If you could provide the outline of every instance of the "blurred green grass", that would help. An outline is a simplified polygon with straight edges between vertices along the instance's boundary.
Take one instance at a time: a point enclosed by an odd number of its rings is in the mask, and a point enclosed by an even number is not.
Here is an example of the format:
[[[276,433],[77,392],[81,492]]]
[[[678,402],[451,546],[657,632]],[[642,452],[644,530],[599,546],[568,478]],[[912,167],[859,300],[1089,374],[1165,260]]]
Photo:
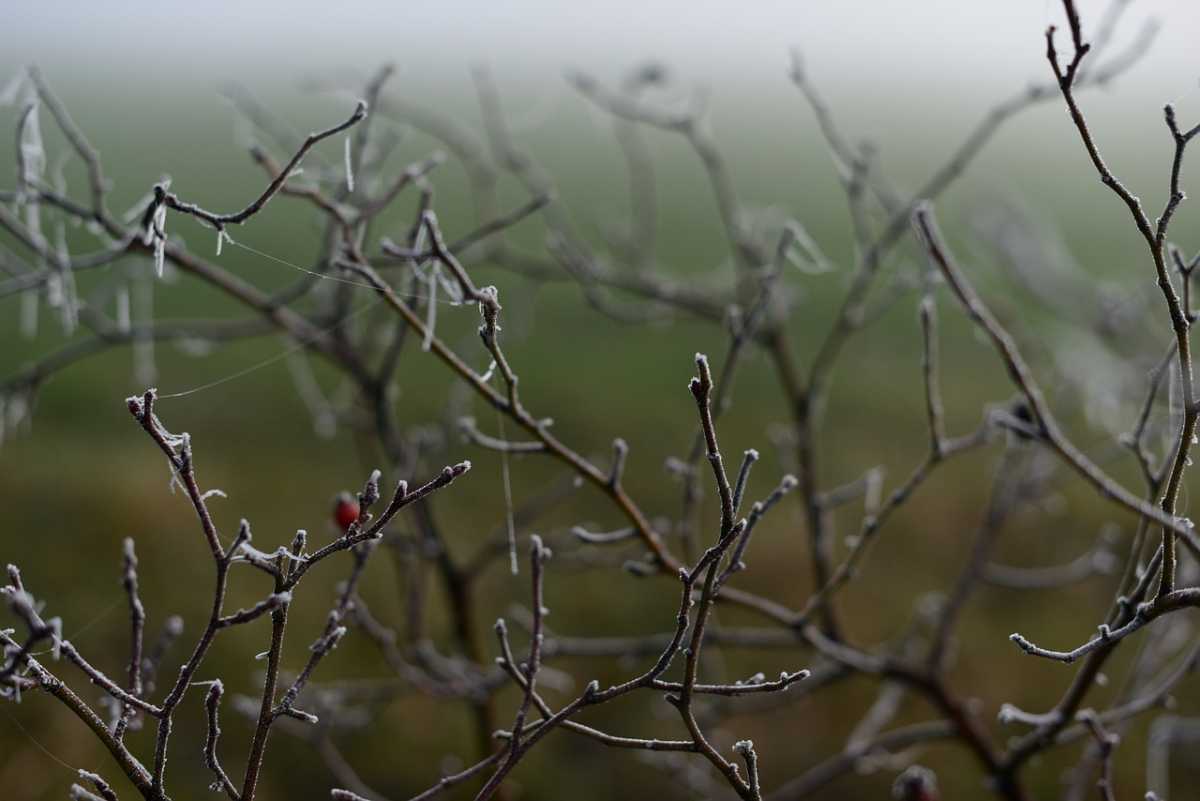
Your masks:
[[[119,672],[124,658],[124,612],[117,580],[121,538],[136,537],[152,631],[171,613],[183,614],[193,634],[206,613],[209,574],[198,532],[182,498],[168,493],[166,465],[129,421],[122,398],[137,391],[128,350],[119,349],[66,370],[41,389],[31,432],[8,438],[0,449],[0,507],[8,534],[2,558],[20,564],[32,592],[64,618],[67,635],[109,672]],[[666,457],[684,453],[696,428],[686,382],[693,352],[723,353],[725,336],[712,327],[681,319],[664,326],[623,326],[592,313],[571,286],[536,287],[485,263],[478,280],[499,285],[506,310],[506,347],[533,412],[554,417],[559,435],[586,453],[604,454],[616,435],[632,444],[627,483],[643,507],[654,515],[676,513],[680,491],[661,468]],[[347,435],[322,441],[290,386],[285,363],[276,362],[227,383],[160,406],[166,424],[192,434],[202,483],[230,493],[214,507],[224,531],[248,517],[259,542],[272,547],[301,527],[326,538],[329,498],[360,483],[369,469]],[[976,278],[1037,355],[1055,329],[965,231],[969,208],[1015,192],[1061,233],[1086,271],[1079,279],[1148,287],[1151,277],[1119,205],[1101,193],[1053,105],[1019,118],[939,205],[944,225]],[[234,113],[214,92],[153,89],[136,97],[72,77],[54,82],[101,153],[116,185],[111,206],[123,210],[166,172],[180,196],[219,209],[239,207],[263,185],[261,176],[232,137]],[[826,276],[787,275],[786,282],[804,296],[789,327],[805,364],[836,311],[853,253],[837,178],[799,97],[719,100],[714,125],[745,202],[780,205],[795,215],[842,269]],[[838,601],[853,641],[867,643],[897,635],[924,594],[947,588],[967,556],[997,455],[995,447],[947,466],[890,522],[854,587]],[[915,302],[909,297],[849,346],[837,372],[820,437],[822,483],[833,485],[882,463],[892,488],[922,456],[925,440]],[[954,683],[992,721],[1001,702],[1042,710],[1066,687],[1070,669],[1025,659],[1006,639],[1014,628],[1056,644],[1081,638],[1111,597],[1112,580],[1094,580],[1067,590],[1036,594],[980,588],[963,621]],[[412,695],[390,702],[376,725],[338,740],[367,783],[397,799],[435,781],[447,753],[468,753],[471,736],[467,708]],[[521,144],[557,178],[560,194],[586,234],[625,215],[624,177],[615,144],[580,103],[561,100],[546,127],[520,135]],[[769,788],[837,749],[873,696],[871,684],[859,680],[764,716],[732,716],[719,731],[756,740]],[[712,280],[729,258],[704,176],[687,148],[669,136],[651,135],[659,181],[661,263],[685,280]],[[113,774],[97,745],[54,704],[34,695],[0,724],[0,787],[16,788],[15,801],[58,798],[71,779],[37,744],[67,763]],[[660,632],[673,620],[674,587],[614,573],[559,573],[552,561],[547,588],[552,625],[563,634]],[[610,798],[632,785],[644,796],[668,793],[674,780],[658,766],[579,742],[563,732],[533,754],[515,778],[528,797]],[[895,99],[871,98],[876,133],[895,181],[909,187],[942,159],[985,100],[941,103],[937,125],[894,112]],[[978,421],[983,404],[1011,396],[1001,368],[958,311],[942,298],[943,377],[951,431],[963,432]],[[1084,550],[1111,512],[1072,480],[1058,515],[1026,516],[1004,533],[1005,555],[1027,565],[1061,562]],[[453,554],[469,553],[503,518],[500,466],[494,456],[464,443],[450,446],[453,458],[471,458],[477,468],[435,507]],[[745,585],[797,607],[811,589],[800,509],[789,503],[756,538]],[[769,363],[753,353],[740,373],[732,411],[720,421],[721,442],[729,455],[753,446],[770,453],[764,425],[789,418]],[[158,386],[167,393],[204,385],[278,354],[286,345],[268,336],[195,358],[160,344]],[[304,266],[319,236],[308,207],[281,197],[234,239]],[[321,797],[331,778],[306,744],[279,734],[272,738],[263,797]],[[443,368],[412,349],[401,368],[398,416],[405,426],[439,420],[451,383]],[[264,634],[259,626],[236,631],[219,643],[201,679],[221,674],[232,693],[254,693]],[[199,748],[200,703],[185,703],[172,763],[175,799],[201,798],[207,782]],[[297,603],[286,664],[299,665],[344,571],[327,565]],[[17,299],[0,300],[0,375],[61,343],[48,313],[34,341],[19,338]],[[241,314],[197,281],[156,286],[156,314],[193,317]],[[272,86],[257,92],[301,131],[343,116],[346,103]],[[474,224],[462,169],[451,163],[435,174],[438,215],[451,238]],[[673,731],[659,704],[643,699],[596,711],[592,719],[623,734]],[[1161,187],[1166,159],[1131,159],[1144,128],[1123,118],[1111,157],[1138,186]],[[921,755],[940,774],[947,798],[977,796],[976,771],[959,746],[947,744]],[[219,263],[264,289],[285,286],[296,274],[246,251],[226,247]],[[321,678],[383,675],[369,644],[354,635],[322,666]],[[524,598],[524,584],[496,569],[481,588],[480,626]],[[367,578],[366,594],[382,616],[398,619],[401,577],[381,558]],[[617,522],[603,502],[584,490],[537,528],[553,532],[583,520]],[[724,665],[729,677],[801,667],[793,654],[731,653]],[[473,309],[444,313],[438,329],[482,365]],[[1051,794],[1079,748],[1072,745],[1031,767],[1029,780],[1038,797]],[[514,496],[525,499],[559,473],[537,457],[514,458]],[[823,797],[881,796],[892,776],[844,778]],[[1141,749],[1127,746],[1117,762],[1124,794],[1140,788]],[[168,227],[202,254],[215,245],[209,230],[173,216]],[[237,755],[248,733],[247,723],[227,709],[223,749]],[[567,663],[578,683],[622,675],[612,664]],[[755,473],[751,495],[767,492],[783,468],[769,457]],[[411,133],[392,164],[424,156],[436,143]],[[435,100],[473,125],[478,115],[462,93]],[[262,589],[243,579],[230,603],[252,600]],[[1107,97],[1098,103],[1098,128],[1119,118]],[[429,627],[444,642],[450,629],[438,604]],[[860,101],[839,97],[852,123],[861,122]],[[933,711],[913,700],[902,717],[921,720]],[[399,209],[378,231],[395,231],[408,212]],[[1078,408],[1058,411],[1081,433]],[[528,222],[517,235],[536,242],[537,224]],[[850,513],[837,519],[842,535],[856,526]],[[328,387],[333,374],[314,361],[319,379]],[[508,691],[498,707],[504,717],[516,698]],[[755,622],[730,609],[723,622]],[[71,243],[82,250],[87,234],[72,230]],[[339,142],[322,152],[337,164]],[[73,186],[81,186],[77,163],[69,171]],[[1132,483],[1131,463],[1116,470]]]

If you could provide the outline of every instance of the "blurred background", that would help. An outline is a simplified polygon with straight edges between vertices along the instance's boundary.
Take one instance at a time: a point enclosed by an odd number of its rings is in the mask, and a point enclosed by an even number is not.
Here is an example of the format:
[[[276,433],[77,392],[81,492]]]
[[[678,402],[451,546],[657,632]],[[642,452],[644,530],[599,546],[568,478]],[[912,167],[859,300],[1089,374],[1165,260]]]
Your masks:
[[[1049,78],[1043,31],[1062,14],[1052,0],[1011,2],[563,3],[205,3],[14,4],[0,33],[0,88],[34,62],[104,158],[114,213],[134,208],[165,174],[180,197],[217,210],[239,208],[264,185],[246,149],[263,138],[230,97],[251,98],[295,133],[323,128],[345,117],[372,74],[387,62],[397,68],[385,91],[401,108],[451,119],[482,145],[484,120],[472,71],[486,69],[501,96],[514,143],[546,172],[577,231],[601,253],[630,214],[629,178],[611,120],[564,79],[575,70],[611,86],[648,63],[666,71],[652,101],[670,109],[703,96],[711,132],[745,208],[761,219],[798,219],[828,259],[830,270],[788,268],[781,282],[798,299],[787,326],[802,365],[809,363],[846,290],[857,256],[838,172],[811,109],[788,76],[794,50],[848,138],[874,146],[881,176],[907,198],[997,103]],[[75,644],[111,674],[123,668],[127,622],[119,576],[122,538],[136,538],[151,632],[176,613],[194,635],[207,613],[210,570],[200,533],[159,454],[130,421],[123,399],[153,384],[166,394],[207,387],[159,406],[167,426],[192,433],[202,483],[229,493],[213,507],[224,531],[248,517],[264,550],[288,541],[297,527],[330,539],[333,494],[358,487],[375,463],[352,434],[314,417],[296,382],[335,396],[339,382],[319,359],[277,358],[292,345],[269,335],[229,345],[189,342],[112,349],[61,371],[40,387],[30,414],[16,414],[10,393],[0,449],[0,559],[15,563]],[[937,205],[941,223],[969,274],[1017,336],[1076,441],[1091,454],[1111,454],[1114,436],[1131,429],[1147,373],[1160,357],[1169,332],[1145,252],[1124,208],[1100,186],[1057,97],[1010,118]],[[635,324],[596,313],[571,282],[531,282],[483,259],[470,267],[479,284],[496,283],[505,307],[504,341],[534,414],[554,416],[559,436],[603,462],[615,436],[632,445],[626,485],[651,516],[677,516],[682,489],[663,464],[687,453],[697,426],[687,386],[694,352],[723,353],[728,334],[685,316]],[[900,637],[929,593],[946,591],[970,554],[1004,439],[946,466],[892,519],[839,608],[853,642],[869,644]],[[820,433],[820,482],[832,488],[880,465],[889,491],[922,459],[927,449],[915,291],[907,290],[849,345],[836,370]],[[1184,126],[1200,118],[1199,13],[1189,0],[1132,1],[1114,34],[1113,53],[1136,44],[1156,20],[1150,50],[1110,83],[1082,97],[1111,168],[1156,210],[1165,198],[1171,151],[1161,106],[1174,102]],[[1046,592],[980,587],[963,616],[951,681],[1003,742],[1024,730],[994,723],[1003,702],[1038,712],[1054,704],[1074,669],[1027,659],[1006,638],[1014,629],[1060,648],[1084,640],[1106,612],[1118,577],[1102,575]],[[335,732],[335,744],[370,786],[394,800],[414,795],[473,752],[469,708],[409,693],[372,703],[372,726]],[[470,554],[505,524],[500,459],[453,434],[451,412],[491,416],[463,399],[442,367],[414,349],[403,362],[396,403],[400,424],[442,432],[447,462],[472,459],[476,469],[435,505],[451,553]],[[679,135],[645,128],[655,181],[656,271],[700,288],[727,285],[732,255],[701,163]],[[548,739],[513,776],[514,798],[552,798],[709,797],[702,770],[604,749],[562,733]],[[878,691],[874,683],[856,680],[801,700],[741,714],[730,704],[715,737],[756,741],[768,790],[838,751]],[[77,766],[116,776],[95,739],[53,701],[36,695],[0,709],[0,795],[15,801],[62,798]],[[637,635],[670,628],[676,587],[566,560],[548,568],[550,623],[558,634]],[[1025,567],[1063,564],[1094,548],[1106,523],[1123,558],[1134,524],[1064,473],[1045,496],[1012,511],[997,557]],[[281,197],[240,231],[218,257],[210,228],[174,215],[170,235],[264,290],[289,285],[320,246],[321,231],[309,205]],[[776,434],[790,417],[766,354],[749,351],[720,431],[728,459],[751,446],[764,452],[749,494],[762,497],[794,463]],[[951,433],[970,431],[987,405],[1012,396],[1002,365],[942,292],[943,387]],[[797,609],[812,590],[801,506],[792,498],[759,531],[743,585]],[[238,317],[230,302],[188,278],[142,283],[150,260],[133,258],[81,280],[81,290],[115,280],[151,288],[132,297],[134,317]],[[310,743],[281,732],[272,738],[261,798],[323,798],[334,780]],[[18,296],[0,299],[0,381],[68,342],[53,313],[43,307],[35,326]],[[1119,796],[1141,797],[1156,747],[1147,733],[1158,714],[1196,714],[1195,688],[1184,683],[1170,712],[1151,712],[1128,727],[1115,763]],[[219,640],[203,678],[221,675],[231,693],[254,694],[268,627],[256,624]],[[173,798],[206,798],[200,696],[185,702],[172,763]],[[455,156],[431,175],[438,217],[451,240],[478,225],[468,172]],[[346,568],[328,564],[298,601],[285,664],[300,667]],[[679,736],[673,711],[655,697],[598,710],[590,720],[619,732]],[[409,576],[403,556],[379,555],[363,586],[377,616],[401,625]],[[947,799],[981,796],[977,768],[960,745],[949,742],[908,755],[937,770]],[[621,523],[598,494],[580,489],[528,528],[556,538],[581,521],[602,529]],[[477,591],[479,634],[526,597],[526,583],[495,563]],[[383,681],[388,671],[369,643],[353,634],[321,667],[320,678]],[[393,170],[446,146],[403,111],[377,122],[398,138]],[[1025,775],[1037,797],[1057,797],[1082,748],[1074,743],[1032,763]],[[895,768],[867,762],[816,797],[886,798]],[[512,459],[512,496],[519,506],[562,479],[562,470],[536,455]],[[806,652],[747,651],[723,654],[725,678],[806,666]],[[439,334],[485,368],[474,308],[440,308]],[[641,668],[637,659],[556,662],[579,690],[592,676],[611,681]],[[222,748],[241,755],[251,724],[229,708]],[[925,258],[907,242],[887,262],[897,276],[919,275]],[[453,638],[443,598],[432,598],[428,632],[440,644]],[[376,232],[402,238],[416,200],[408,196]],[[1185,203],[1173,231],[1184,251],[1193,251],[1194,211]],[[1138,487],[1136,463],[1125,453],[1104,462],[1127,486]],[[1176,789],[1198,779],[1180,744],[1170,772]],[[340,165],[342,140],[321,144],[305,164]],[[536,248],[546,233],[536,218],[521,222],[513,237]],[[82,196],[86,177],[77,160],[62,168],[67,185]],[[51,165],[64,143],[47,118],[41,120]],[[89,231],[64,232],[73,253],[98,247]],[[928,720],[933,710],[913,697],[897,720]],[[1080,1],[1086,27],[1095,28],[1109,4]],[[0,130],[15,132],[21,105],[0,106]],[[513,207],[525,196],[508,176],[499,193]],[[261,588],[245,580],[230,601],[257,599]],[[1110,664],[1112,693],[1130,659],[1125,653]],[[842,534],[855,530],[857,509],[837,517]],[[519,699],[510,690],[499,697],[501,721]],[[0,187],[13,187],[15,166],[3,162]],[[722,624],[758,623],[731,609]],[[717,526],[710,490],[704,518]]]

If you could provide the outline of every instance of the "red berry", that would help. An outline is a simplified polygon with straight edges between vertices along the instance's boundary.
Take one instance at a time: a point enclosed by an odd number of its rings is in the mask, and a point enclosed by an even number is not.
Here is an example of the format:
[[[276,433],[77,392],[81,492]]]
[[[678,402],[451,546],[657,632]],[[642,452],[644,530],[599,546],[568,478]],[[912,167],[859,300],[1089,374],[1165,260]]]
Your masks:
[[[334,521],[343,532],[347,531],[351,525],[358,519],[360,511],[359,505],[354,496],[347,492],[342,492],[335,498],[334,513]]]

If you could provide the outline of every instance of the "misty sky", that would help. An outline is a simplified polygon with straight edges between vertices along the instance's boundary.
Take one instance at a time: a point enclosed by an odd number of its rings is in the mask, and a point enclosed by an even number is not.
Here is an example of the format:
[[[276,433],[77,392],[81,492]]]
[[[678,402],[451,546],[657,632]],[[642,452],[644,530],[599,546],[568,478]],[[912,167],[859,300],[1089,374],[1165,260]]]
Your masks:
[[[19,20],[0,29],[0,66],[37,58],[46,68],[108,70],[120,75],[212,77],[216,82],[250,69],[264,75],[286,75],[335,67],[368,67],[390,58],[415,79],[483,62],[511,75],[559,74],[568,65],[600,70],[653,56],[698,80],[730,86],[780,77],[789,48],[799,45],[827,79],[887,86],[898,69],[931,82],[931,89],[950,87],[968,75],[973,82],[1011,84],[1045,76],[1040,32],[1062,14],[1057,0],[796,0],[780,2],[609,0],[605,2],[440,0],[436,2],[275,0],[193,3],[133,0],[50,2],[11,2]],[[1177,94],[1196,87],[1200,69],[1193,44],[1200,38],[1200,11],[1195,0],[1132,0],[1124,32],[1129,36],[1149,16],[1165,22],[1151,60],[1133,77],[1180,72],[1166,90]],[[1109,0],[1080,0],[1083,15],[1095,26]]]

